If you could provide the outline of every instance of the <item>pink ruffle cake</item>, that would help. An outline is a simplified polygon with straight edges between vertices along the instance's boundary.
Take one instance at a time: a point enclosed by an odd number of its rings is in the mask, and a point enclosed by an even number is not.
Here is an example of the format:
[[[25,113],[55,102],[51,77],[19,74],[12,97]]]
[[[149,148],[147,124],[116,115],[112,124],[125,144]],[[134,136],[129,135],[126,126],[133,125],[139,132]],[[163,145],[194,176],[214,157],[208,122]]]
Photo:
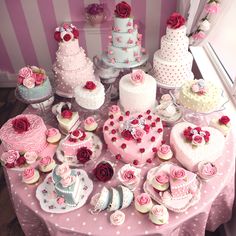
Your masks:
[[[4,124],[0,130],[0,139],[2,140],[2,144],[5,151],[11,150],[24,151],[40,153],[41,151],[45,149],[48,144],[46,140],[46,133],[47,129],[42,118],[36,115],[28,114],[24,115],[19,115],[9,120]]]
[[[161,143],[163,136],[163,128],[162,123],[159,117],[147,111],[146,113],[138,114],[132,114],[131,116],[128,111],[124,116],[116,117],[112,115],[110,117],[105,123],[103,127],[104,138],[110,152],[118,159],[126,163],[130,163],[138,166],[142,166],[148,162],[152,162],[153,157],[155,157],[157,151]]]

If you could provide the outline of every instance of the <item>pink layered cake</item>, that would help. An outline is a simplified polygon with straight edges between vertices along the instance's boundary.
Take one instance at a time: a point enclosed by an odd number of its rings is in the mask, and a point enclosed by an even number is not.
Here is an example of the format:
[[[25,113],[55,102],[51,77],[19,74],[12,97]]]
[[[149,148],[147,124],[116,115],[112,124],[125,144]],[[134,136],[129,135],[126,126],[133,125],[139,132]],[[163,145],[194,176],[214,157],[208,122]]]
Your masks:
[[[47,129],[42,118],[36,115],[27,114],[25,115],[19,115],[13,118],[8,120],[2,127],[0,131],[0,139],[2,140],[2,144],[5,151],[12,150],[34,152],[39,153],[46,148],[47,144],[46,138],[46,133]]]
[[[95,79],[93,67],[93,64],[90,59],[86,57],[84,50],[79,46],[78,37],[79,39],[79,31],[74,25],[70,24],[64,24],[55,30],[54,37],[59,44],[59,47],[56,53],[56,61],[53,66],[54,74],[55,72],[55,77],[56,93],[61,96],[66,97],[74,97],[74,88],[82,82],[86,80],[93,80]]]
[[[162,123],[159,117],[153,114],[149,110],[145,113],[140,114],[136,113],[131,115],[129,111],[123,116],[116,118],[112,115],[110,117],[105,123],[103,128],[104,138],[106,142],[111,153],[116,156],[116,158],[126,163],[130,163],[138,166],[143,165],[147,162],[151,162],[161,144],[162,139],[163,135],[163,128]]]
[[[68,135],[65,139],[61,141],[60,146],[60,147],[64,154],[64,156],[71,156],[73,157],[77,155],[77,153],[78,149],[82,147],[86,147],[89,149],[93,148],[92,147],[92,141],[91,134],[83,131],[84,130],[78,129]]]

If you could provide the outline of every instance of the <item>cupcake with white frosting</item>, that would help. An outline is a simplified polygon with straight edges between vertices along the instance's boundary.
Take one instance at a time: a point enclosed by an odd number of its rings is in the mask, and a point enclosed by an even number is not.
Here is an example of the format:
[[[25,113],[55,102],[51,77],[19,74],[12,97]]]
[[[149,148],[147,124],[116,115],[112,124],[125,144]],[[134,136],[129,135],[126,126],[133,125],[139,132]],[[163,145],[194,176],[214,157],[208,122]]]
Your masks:
[[[91,117],[87,117],[84,121],[84,129],[87,131],[91,131],[89,132],[94,131],[97,129],[98,125],[98,124],[94,118],[95,117],[89,116]]]
[[[150,211],[149,214],[149,218],[153,223],[158,225],[162,225],[167,223],[169,218],[169,214],[167,208],[162,205],[154,205]]]
[[[49,143],[57,143],[61,138],[61,134],[58,129],[54,128],[51,128],[46,131],[47,141]]]
[[[146,193],[141,193],[141,194],[136,196],[135,199],[135,206],[136,210],[142,213],[146,213],[149,212],[153,205],[150,195]]]
[[[173,153],[169,145],[165,144],[164,144],[160,146],[157,153],[158,157],[163,160],[169,160],[173,157]]]

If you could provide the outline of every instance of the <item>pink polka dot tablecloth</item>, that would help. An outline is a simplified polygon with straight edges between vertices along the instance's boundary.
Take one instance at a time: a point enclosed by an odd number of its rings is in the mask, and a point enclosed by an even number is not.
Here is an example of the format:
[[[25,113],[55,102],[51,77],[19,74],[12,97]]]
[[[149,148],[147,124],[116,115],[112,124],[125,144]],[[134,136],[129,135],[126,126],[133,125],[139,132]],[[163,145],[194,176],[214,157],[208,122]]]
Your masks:
[[[124,224],[120,226],[114,226],[110,224],[109,217],[111,213],[104,211],[93,216],[89,211],[91,207],[89,203],[91,196],[100,191],[104,185],[109,186],[115,186],[119,184],[118,180],[114,176],[112,180],[105,184],[99,182],[95,182],[93,191],[86,204],[81,208],[68,213],[59,214],[47,213],[42,210],[35,195],[36,189],[45,176],[41,176],[39,183],[31,186],[27,185],[22,182],[20,172],[4,169],[6,180],[13,204],[19,221],[26,235],[42,236],[51,235],[100,235],[104,236],[125,235],[153,235],[184,236],[189,235],[201,236],[205,235],[205,230],[213,231],[220,225],[230,220],[233,206],[235,191],[234,176],[235,178],[235,137],[232,132],[228,137],[225,146],[224,155],[217,160],[216,164],[218,168],[218,175],[207,182],[202,182],[201,196],[200,201],[183,213],[176,213],[169,211],[170,218],[167,224],[160,226],[155,225],[149,221],[147,214],[138,213],[135,209],[133,204],[127,209],[121,210],[126,214],[126,219]],[[157,159],[154,162],[142,168],[142,182],[138,189],[138,192],[143,192],[142,188],[142,184],[145,179],[147,171],[151,168],[160,164]],[[104,149],[100,159],[108,159],[114,162],[116,172],[122,165],[122,163],[112,159],[108,151]],[[171,128],[165,128],[165,139],[168,140],[168,135]],[[56,125],[50,117],[46,117],[47,122]],[[28,108],[27,113],[32,112]]]

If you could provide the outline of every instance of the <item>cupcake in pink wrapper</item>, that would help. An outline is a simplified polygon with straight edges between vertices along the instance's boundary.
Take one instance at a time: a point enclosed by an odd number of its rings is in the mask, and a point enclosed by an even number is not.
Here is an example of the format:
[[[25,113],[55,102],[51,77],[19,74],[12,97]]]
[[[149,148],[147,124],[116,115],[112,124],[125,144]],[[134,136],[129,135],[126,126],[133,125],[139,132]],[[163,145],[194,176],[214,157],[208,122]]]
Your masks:
[[[152,180],[151,183],[154,189],[158,190],[159,191],[164,191],[168,189],[169,187],[169,177],[166,172],[160,171],[162,172],[157,173]]]
[[[122,225],[124,223],[125,219],[125,215],[122,211],[118,210],[117,210],[112,214],[110,216],[110,221],[112,225],[117,226]]]
[[[87,117],[84,121],[84,129],[87,131],[91,131],[89,132],[94,131],[97,129],[98,125],[98,124],[94,118],[95,117],[89,116],[91,117]]]
[[[61,138],[61,134],[58,129],[54,128],[51,128],[46,131],[47,141],[49,143],[57,143]]]
[[[130,165],[131,164],[125,164],[118,172],[118,178],[121,183],[125,186],[127,187],[132,191],[134,191],[138,185],[140,181],[141,177],[141,169],[135,167]]]
[[[69,163],[64,163],[60,165],[56,168],[56,175],[60,176],[62,179],[67,178],[69,175],[70,177],[71,171],[71,170],[68,164]]]
[[[163,160],[169,160],[173,157],[173,153],[169,145],[164,144],[160,146],[157,153],[158,157]]]
[[[42,158],[41,159],[39,162],[39,169],[40,171],[45,173],[49,172],[53,169],[55,168],[56,164],[53,158],[49,156],[46,156]]]
[[[120,107],[116,105],[111,105],[113,106],[109,107],[109,111],[108,115],[111,116],[111,115],[115,118],[119,118],[121,116],[121,112]]]
[[[135,206],[136,210],[142,213],[146,213],[149,212],[153,205],[150,195],[146,193],[141,193],[141,194],[136,196],[135,199]]]
[[[22,174],[22,179],[24,183],[29,184],[33,184],[37,182],[39,180],[40,176],[38,170],[36,170],[36,169],[32,167],[27,167],[29,168],[26,168]]]
[[[203,179],[207,180],[213,177],[217,174],[217,169],[215,165],[213,163],[209,162],[203,162],[205,161],[198,163],[198,175]]]
[[[169,219],[169,215],[168,211],[166,207],[162,205],[154,205],[150,211],[149,214],[149,218],[153,223],[158,225],[162,225],[167,223]]]
[[[34,163],[35,163],[36,159],[37,161],[38,156],[36,152],[27,152],[24,154],[25,160],[26,158],[26,163],[30,165]]]

